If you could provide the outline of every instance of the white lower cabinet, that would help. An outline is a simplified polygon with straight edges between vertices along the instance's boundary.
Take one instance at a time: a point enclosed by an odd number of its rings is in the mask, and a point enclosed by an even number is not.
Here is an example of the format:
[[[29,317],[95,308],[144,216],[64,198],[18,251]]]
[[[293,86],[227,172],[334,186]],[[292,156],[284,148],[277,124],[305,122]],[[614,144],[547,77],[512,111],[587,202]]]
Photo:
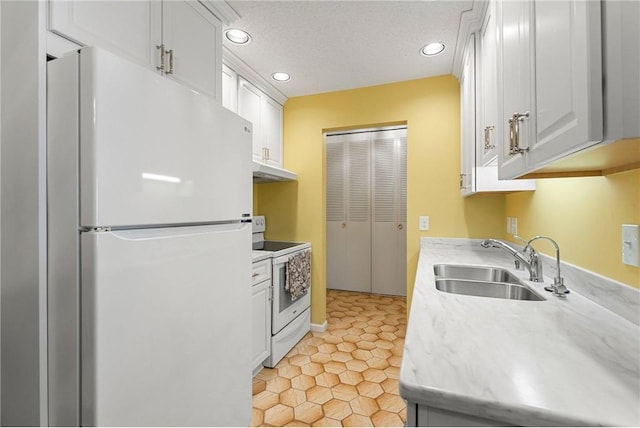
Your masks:
[[[512,426],[512,424],[508,424],[504,422],[475,416],[457,412],[409,402],[407,404],[407,421],[406,426],[411,427],[435,427],[458,426]]]
[[[255,375],[262,367],[263,361],[268,358],[271,352],[271,259],[267,259],[260,262],[253,263],[252,287],[251,298],[251,314],[252,320],[251,339],[251,357],[253,373]]]

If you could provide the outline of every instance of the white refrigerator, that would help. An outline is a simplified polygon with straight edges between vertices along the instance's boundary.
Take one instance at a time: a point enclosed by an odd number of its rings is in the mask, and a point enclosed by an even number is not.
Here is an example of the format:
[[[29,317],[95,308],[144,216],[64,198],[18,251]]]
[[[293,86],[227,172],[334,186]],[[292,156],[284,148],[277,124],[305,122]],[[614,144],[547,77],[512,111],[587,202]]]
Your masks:
[[[99,49],[85,47],[74,54],[48,62],[47,103],[48,126],[47,161],[48,211],[48,396],[50,426],[248,426],[251,418],[250,307],[252,181],[251,166],[251,124],[207,97],[147,69]]]

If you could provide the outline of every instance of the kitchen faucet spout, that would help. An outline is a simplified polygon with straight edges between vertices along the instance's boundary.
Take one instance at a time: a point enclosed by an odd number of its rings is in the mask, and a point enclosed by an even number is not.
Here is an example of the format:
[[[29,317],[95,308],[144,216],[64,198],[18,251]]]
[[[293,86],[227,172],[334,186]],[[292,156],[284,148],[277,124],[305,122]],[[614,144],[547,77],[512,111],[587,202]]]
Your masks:
[[[566,297],[570,292],[564,284],[564,280],[561,276],[560,265],[560,250],[558,244],[551,237],[539,235],[532,238],[528,241],[526,246],[524,250],[525,252],[529,249],[533,249],[531,243],[539,239],[545,239],[549,241],[554,245],[556,252],[556,265],[557,271],[552,285],[544,287],[547,291],[553,292],[554,295],[558,297]]]
[[[502,249],[511,254],[514,258],[516,268],[518,268],[521,263],[528,269],[531,281],[539,282],[543,281],[542,265],[539,260],[537,252],[530,246],[525,247],[524,251],[522,252],[515,248],[501,241],[494,239],[486,239],[481,242],[481,246],[485,248],[493,247]]]

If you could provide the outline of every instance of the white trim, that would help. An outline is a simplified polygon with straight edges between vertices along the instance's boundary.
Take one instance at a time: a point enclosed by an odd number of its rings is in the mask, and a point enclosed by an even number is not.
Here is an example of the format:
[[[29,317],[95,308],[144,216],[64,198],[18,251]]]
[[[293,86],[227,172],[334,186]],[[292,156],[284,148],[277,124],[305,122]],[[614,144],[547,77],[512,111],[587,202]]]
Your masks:
[[[474,32],[479,31],[481,27],[488,2],[484,1],[480,2],[474,0],[472,9],[465,11],[461,14],[460,23],[457,39],[452,68],[452,74],[459,79],[461,74],[464,61],[463,60],[464,52],[469,39],[469,35]]]
[[[223,64],[230,68],[240,76],[255,86],[279,104],[284,105],[288,98],[286,95],[281,92],[267,80],[260,75],[236,55],[225,46],[223,46]]]
[[[216,0],[217,1],[207,0],[199,0],[199,2],[220,20],[224,25],[229,25],[241,17],[226,1]]]
[[[80,49],[83,46],[73,42],[50,31],[46,31],[46,53],[57,58],[59,58],[70,52]]]
[[[326,320],[321,324],[317,324],[311,323],[310,326],[310,331],[313,332],[323,333],[324,332],[327,330],[328,324],[327,320]]]

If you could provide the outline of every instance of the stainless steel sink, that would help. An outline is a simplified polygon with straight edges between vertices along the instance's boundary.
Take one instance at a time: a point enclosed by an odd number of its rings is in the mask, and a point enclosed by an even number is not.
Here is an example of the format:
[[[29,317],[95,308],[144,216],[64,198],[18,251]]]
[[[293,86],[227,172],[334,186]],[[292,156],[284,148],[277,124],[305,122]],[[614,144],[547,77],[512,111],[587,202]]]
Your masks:
[[[503,282],[523,285],[519,279],[507,270],[495,267],[468,266],[462,265],[434,265],[434,272],[437,277],[445,278],[464,279],[482,281],[499,282]]]
[[[474,296],[499,298],[504,299],[521,300],[540,301],[545,299],[530,289],[526,286],[508,283],[479,281],[460,279],[436,279],[436,288],[441,291],[449,293],[460,294]]]
[[[509,271],[501,268],[492,267],[442,264],[434,266],[434,273],[436,277],[436,288],[441,291],[449,293],[483,297],[488,297],[517,300],[541,301],[546,299],[538,294]]]

